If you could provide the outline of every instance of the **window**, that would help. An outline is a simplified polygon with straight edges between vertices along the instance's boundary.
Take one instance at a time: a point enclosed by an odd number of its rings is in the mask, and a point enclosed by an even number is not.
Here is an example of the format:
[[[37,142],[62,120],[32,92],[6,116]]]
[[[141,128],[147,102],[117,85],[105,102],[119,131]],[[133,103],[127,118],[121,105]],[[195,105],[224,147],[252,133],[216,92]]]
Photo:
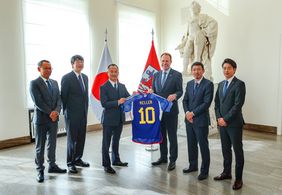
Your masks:
[[[84,73],[89,75],[90,71],[90,45],[89,34],[88,11],[88,5],[86,0],[23,0],[24,26],[25,54],[27,91],[27,97],[28,107],[32,107],[33,105],[29,92],[29,85],[30,81],[38,77],[37,64],[40,60],[45,59],[51,62],[53,70],[51,78],[57,80],[60,86],[60,83],[62,76],[71,70],[70,58],[75,54],[79,54],[83,56],[85,61]]]
[[[229,16],[230,9],[229,8],[229,1],[231,0],[207,0],[210,4],[214,6],[217,10],[221,12],[227,16]]]
[[[126,84],[127,88],[130,93],[137,90],[149,53],[151,47],[152,35],[152,28],[156,33],[156,19],[155,15],[151,12],[137,8],[119,4],[118,7],[118,25],[119,57],[120,81]],[[155,37],[154,41],[156,46],[158,44]]]

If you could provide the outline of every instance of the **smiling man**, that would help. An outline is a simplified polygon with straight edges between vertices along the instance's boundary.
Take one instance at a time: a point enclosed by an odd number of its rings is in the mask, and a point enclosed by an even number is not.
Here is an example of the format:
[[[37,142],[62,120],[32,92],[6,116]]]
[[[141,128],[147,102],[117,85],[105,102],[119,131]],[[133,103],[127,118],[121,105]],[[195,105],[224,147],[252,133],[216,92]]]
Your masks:
[[[216,117],[220,132],[220,136],[222,148],[222,152],[224,160],[223,164],[224,166],[223,172],[218,176],[214,177],[214,180],[223,180],[232,178],[231,174],[232,162],[232,152],[231,148],[232,146],[235,154],[235,159],[236,163],[235,168],[235,181],[233,186],[233,190],[237,190],[241,188],[243,184],[242,178],[244,163],[244,157],[242,139],[242,130],[244,122],[242,112],[242,108],[244,104],[245,100],[246,90],[244,82],[235,77],[235,73],[237,69],[237,65],[235,61],[228,58],[223,61],[222,66],[224,77],[225,75],[225,80],[219,83],[215,98],[215,109]]]
[[[176,165],[176,161],[178,156],[177,128],[178,124],[178,116],[179,112],[177,100],[181,97],[183,93],[182,84],[182,74],[179,72],[171,68],[172,58],[171,54],[167,53],[163,53],[161,56],[161,64],[162,70],[158,72],[154,75],[152,87],[152,91],[151,91],[173,103],[172,107],[170,112],[164,112],[161,121],[161,132],[163,140],[160,144],[160,158],[156,161],[151,163],[154,167],[164,163],[167,163],[168,149],[167,134],[170,143],[169,148],[169,159],[170,161],[167,170],[170,171],[174,170]]]
[[[67,162],[68,168],[70,173],[78,173],[76,166],[85,167],[90,167],[89,163],[82,160],[85,142],[86,132],[87,119],[88,107],[88,77],[82,73],[84,66],[84,60],[82,56],[78,55],[74,55],[71,59],[72,70],[69,74],[64,75],[61,81],[61,96],[63,104],[63,108],[64,114],[67,133]]]
[[[209,110],[213,97],[213,89],[214,91],[213,83],[205,78],[203,76],[205,71],[204,66],[201,62],[194,62],[191,67],[191,71],[193,76],[194,76],[194,80],[189,81],[187,84],[185,93],[183,101],[183,106],[185,114],[185,120],[188,146],[189,166],[188,168],[183,169],[183,173],[189,173],[198,170],[198,145],[199,143],[202,159],[201,169],[198,178],[200,180],[206,179],[208,177],[210,161],[210,155],[208,139],[209,127],[210,123]]]
[[[118,81],[119,69],[116,64],[110,64],[108,67],[108,72],[109,80],[105,84],[100,87],[100,99],[103,109],[104,107],[102,118],[103,131],[102,150],[102,164],[106,173],[113,174],[117,172],[112,168],[109,153],[109,149],[112,139],[112,165],[117,166],[122,166],[120,167],[128,166],[128,162],[123,162],[120,160],[119,149],[119,142],[122,130],[123,124],[125,120],[125,115],[122,110],[121,106],[126,100],[126,98],[130,96],[124,84],[123,84]]]

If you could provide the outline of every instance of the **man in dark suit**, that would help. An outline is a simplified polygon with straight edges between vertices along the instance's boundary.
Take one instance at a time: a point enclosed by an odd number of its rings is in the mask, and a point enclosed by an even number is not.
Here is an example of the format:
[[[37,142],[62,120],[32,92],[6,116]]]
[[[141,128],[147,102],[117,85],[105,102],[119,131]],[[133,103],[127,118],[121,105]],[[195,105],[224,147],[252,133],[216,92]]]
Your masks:
[[[38,175],[37,176],[37,181],[41,183],[44,181],[44,153],[45,147],[46,137],[48,137],[47,144],[47,154],[49,166],[48,173],[66,173],[66,169],[59,168],[55,162],[56,160],[55,154],[59,114],[61,107],[61,101],[59,89],[57,81],[53,80],[49,78],[52,72],[52,68],[50,62],[46,60],[41,60],[38,64],[38,71],[40,72],[40,76],[36,80],[31,81],[30,86],[30,92],[32,99],[34,103],[34,115],[33,120],[35,127],[35,141],[36,153],[35,162],[37,166]]]
[[[222,173],[218,176],[214,177],[214,180],[219,180],[230,179],[233,177],[231,176],[232,152],[231,148],[232,146],[234,151],[236,160],[235,173],[236,178],[233,187],[234,190],[237,190],[241,188],[243,184],[242,177],[244,162],[244,157],[242,139],[242,130],[244,122],[242,111],[242,107],[245,101],[245,96],[246,92],[245,83],[234,76],[237,68],[236,62],[228,58],[223,61],[222,65],[224,76],[227,79],[219,83],[215,98],[215,110],[217,121],[219,128],[222,148],[222,152],[224,160],[224,169]]]
[[[123,124],[125,120],[125,115],[120,106],[126,101],[126,98],[130,96],[124,84],[118,82],[118,78],[119,72],[118,66],[115,64],[110,64],[108,67],[108,72],[109,80],[105,84],[100,87],[100,99],[102,106],[104,109],[102,117],[103,132],[102,149],[102,164],[104,167],[104,171],[111,174],[116,174],[115,170],[111,167],[111,163],[109,153],[109,149],[112,138],[112,165],[117,166],[128,166],[128,162],[121,162],[119,154],[119,142],[122,130]]]
[[[153,92],[165,98],[169,101],[174,102],[170,112],[164,112],[161,121],[161,132],[163,140],[160,144],[160,158],[156,162],[152,162],[153,166],[159,165],[163,163],[167,163],[168,148],[167,145],[167,134],[170,142],[170,147],[169,151],[170,155],[170,162],[168,166],[168,171],[175,169],[175,163],[177,159],[178,155],[177,131],[178,121],[178,112],[179,114],[178,104],[177,100],[181,97],[183,93],[182,84],[182,74],[179,72],[171,68],[172,58],[169,53],[163,53],[161,56],[161,61],[162,71],[157,72],[154,76],[152,88],[152,92]]]
[[[70,173],[78,173],[76,166],[85,167],[90,167],[89,163],[82,160],[83,153],[85,142],[87,121],[88,105],[88,77],[81,72],[84,66],[84,61],[83,57],[79,55],[76,55],[71,58],[72,69],[74,69],[69,73],[63,76],[61,83],[61,95],[63,104],[63,108],[67,133],[67,162],[68,168]]]
[[[191,67],[191,72],[194,77],[194,80],[192,80],[187,83],[186,90],[183,101],[183,106],[185,114],[185,120],[188,146],[189,166],[188,168],[183,169],[183,173],[187,173],[199,170],[198,169],[198,143],[199,143],[202,159],[201,170],[198,179],[203,180],[208,177],[210,161],[210,155],[208,139],[210,121],[209,112],[209,108],[211,104],[213,97],[213,92],[214,88],[212,82],[204,78],[204,65],[200,62],[194,62]]]

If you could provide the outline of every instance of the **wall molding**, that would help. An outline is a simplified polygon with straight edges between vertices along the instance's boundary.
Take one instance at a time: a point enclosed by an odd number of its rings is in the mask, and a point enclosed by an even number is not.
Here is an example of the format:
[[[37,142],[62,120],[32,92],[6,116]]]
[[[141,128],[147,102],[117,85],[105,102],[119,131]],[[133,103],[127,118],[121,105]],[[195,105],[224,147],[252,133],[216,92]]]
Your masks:
[[[10,139],[0,141],[0,149],[8,148],[16,146],[18,146],[31,143],[31,137],[29,136],[25,136],[23,137],[22,137]]]
[[[260,125],[256,124],[246,123],[243,128],[244,130],[253,131],[265,133],[268,133],[277,135],[277,127],[264,125]]]

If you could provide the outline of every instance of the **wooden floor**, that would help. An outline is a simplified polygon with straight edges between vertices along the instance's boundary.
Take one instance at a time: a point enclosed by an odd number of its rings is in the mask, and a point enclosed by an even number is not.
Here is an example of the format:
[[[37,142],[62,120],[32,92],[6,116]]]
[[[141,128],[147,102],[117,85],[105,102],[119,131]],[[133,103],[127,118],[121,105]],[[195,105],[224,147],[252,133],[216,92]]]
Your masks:
[[[167,172],[166,165],[155,167],[151,167],[151,162],[159,158],[159,151],[151,152],[146,151],[144,145],[136,144],[131,141],[130,124],[124,129],[120,145],[121,160],[129,162],[129,167],[125,168],[116,168],[117,175],[109,175],[104,172],[101,163],[101,132],[92,132],[87,134],[86,146],[83,159],[91,163],[90,168],[80,169],[80,174],[49,174],[45,170],[45,182],[42,184],[38,184],[35,179],[36,173],[34,163],[34,145],[32,144],[0,151],[0,195],[7,195],[11,194],[16,195],[34,194],[63,195],[88,194],[95,195],[103,194],[110,195],[133,195],[186,194],[218,195],[223,194],[237,194],[256,195],[263,194],[267,195],[276,194],[282,194],[282,136],[277,136],[244,131],[245,168],[243,177],[244,184],[242,189],[236,192],[232,190],[232,185],[235,180],[231,180],[220,182],[214,182],[213,177],[222,172],[222,162],[221,147],[218,135],[214,135],[209,138],[211,154],[211,159],[210,174],[208,179],[203,181],[198,181],[197,178],[198,173],[186,174],[182,174],[182,169],[187,166],[187,145],[185,136],[179,134],[179,157],[177,161],[176,169],[171,172]],[[65,161],[66,157],[66,137],[58,137],[57,156],[57,162],[61,167],[66,167]]]

